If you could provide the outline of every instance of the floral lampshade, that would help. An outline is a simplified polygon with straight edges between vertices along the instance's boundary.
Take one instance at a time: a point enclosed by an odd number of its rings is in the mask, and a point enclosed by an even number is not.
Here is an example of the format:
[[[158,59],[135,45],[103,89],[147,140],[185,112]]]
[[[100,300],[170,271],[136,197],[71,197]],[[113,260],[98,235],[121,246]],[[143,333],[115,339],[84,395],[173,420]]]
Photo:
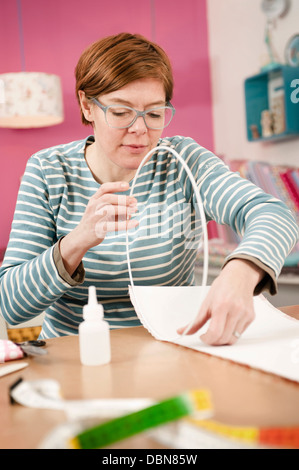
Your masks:
[[[33,128],[51,126],[63,122],[63,105],[61,83],[60,78],[56,75],[37,72],[20,72],[18,73],[10,73],[0,74],[0,127],[11,128]]]

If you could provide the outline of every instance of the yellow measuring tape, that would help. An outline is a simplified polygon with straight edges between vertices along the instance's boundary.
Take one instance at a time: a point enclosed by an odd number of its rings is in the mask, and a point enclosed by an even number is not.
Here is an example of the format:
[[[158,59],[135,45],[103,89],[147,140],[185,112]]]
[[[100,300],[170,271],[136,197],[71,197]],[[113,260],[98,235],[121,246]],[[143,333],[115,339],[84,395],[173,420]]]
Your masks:
[[[227,425],[213,420],[199,420],[188,418],[188,422],[195,425],[198,428],[220,436],[248,444],[253,445],[275,447],[299,448],[299,426],[281,427],[283,426],[271,427],[262,427],[240,426]]]

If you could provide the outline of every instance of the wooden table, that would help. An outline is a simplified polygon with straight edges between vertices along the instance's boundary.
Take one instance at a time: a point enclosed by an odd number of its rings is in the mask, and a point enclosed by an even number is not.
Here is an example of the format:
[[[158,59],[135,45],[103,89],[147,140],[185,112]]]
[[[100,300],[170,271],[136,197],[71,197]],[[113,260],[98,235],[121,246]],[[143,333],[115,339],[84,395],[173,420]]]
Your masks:
[[[56,379],[61,386],[62,396],[67,399],[116,398],[146,398],[161,399],[179,394],[189,389],[204,388],[210,391],[215,413],[214,418],[226,424],[262,426],[274,426],[299,425],[299,384],[285,379],[173,344],[157,341],[142,327],[111,331],[112,360],[110,364],[96,367],[81,366],[79,358],[78,336],[71,336],[47,340],[48,355],[42,357],[26,358],[30,366],[23,370],[0,378],[0,448],[37,448],[46,435],[66,419],[64,412],[28,408],[17,404],[11,405],[9,399],[9,387],[20,377],[27,381],[48,378]],[[159,444],[142,435],[117,444],[117,448],[160,448]]]

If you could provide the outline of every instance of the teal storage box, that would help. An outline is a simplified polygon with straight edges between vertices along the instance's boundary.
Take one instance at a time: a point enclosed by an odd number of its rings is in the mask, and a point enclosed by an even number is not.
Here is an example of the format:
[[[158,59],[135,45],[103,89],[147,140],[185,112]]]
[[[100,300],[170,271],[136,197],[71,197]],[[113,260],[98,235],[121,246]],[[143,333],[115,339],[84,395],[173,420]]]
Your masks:
[[[245,103],[246,113],[247,135],[248,141],[272,141],[299,136],[299,67],[294,67],[281,65],[270,70],[264,71],[257,75],[250,77],[245,80]],[[298,87],[298,93],[295,91]]]

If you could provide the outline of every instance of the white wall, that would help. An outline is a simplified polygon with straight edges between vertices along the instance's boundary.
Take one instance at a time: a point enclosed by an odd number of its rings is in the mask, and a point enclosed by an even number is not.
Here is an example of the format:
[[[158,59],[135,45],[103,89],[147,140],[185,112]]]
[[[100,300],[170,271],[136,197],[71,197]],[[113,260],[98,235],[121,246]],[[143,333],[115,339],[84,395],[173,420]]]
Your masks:
[[[209,43],[211,62],[214,132],[214,149],[216,154],[224,156],[228,159],[246,159],[268,161],[274,164],[284,164],[299,167],[299,138],[290,141],[275,143],[248,142],[246,135],[246,125],[244,91],[244,79],[258,73],[262,64],[262,58],[266,50],[264,41],[266,18],[261,9],[262,0],[207,0],[208,8]],[[291,0],[289,10],[285,16],[277,21],[276,28],[273,32],[273,41],[281,62],[284,63],[284,49],[290,37],[299,32],[299,0]]]

